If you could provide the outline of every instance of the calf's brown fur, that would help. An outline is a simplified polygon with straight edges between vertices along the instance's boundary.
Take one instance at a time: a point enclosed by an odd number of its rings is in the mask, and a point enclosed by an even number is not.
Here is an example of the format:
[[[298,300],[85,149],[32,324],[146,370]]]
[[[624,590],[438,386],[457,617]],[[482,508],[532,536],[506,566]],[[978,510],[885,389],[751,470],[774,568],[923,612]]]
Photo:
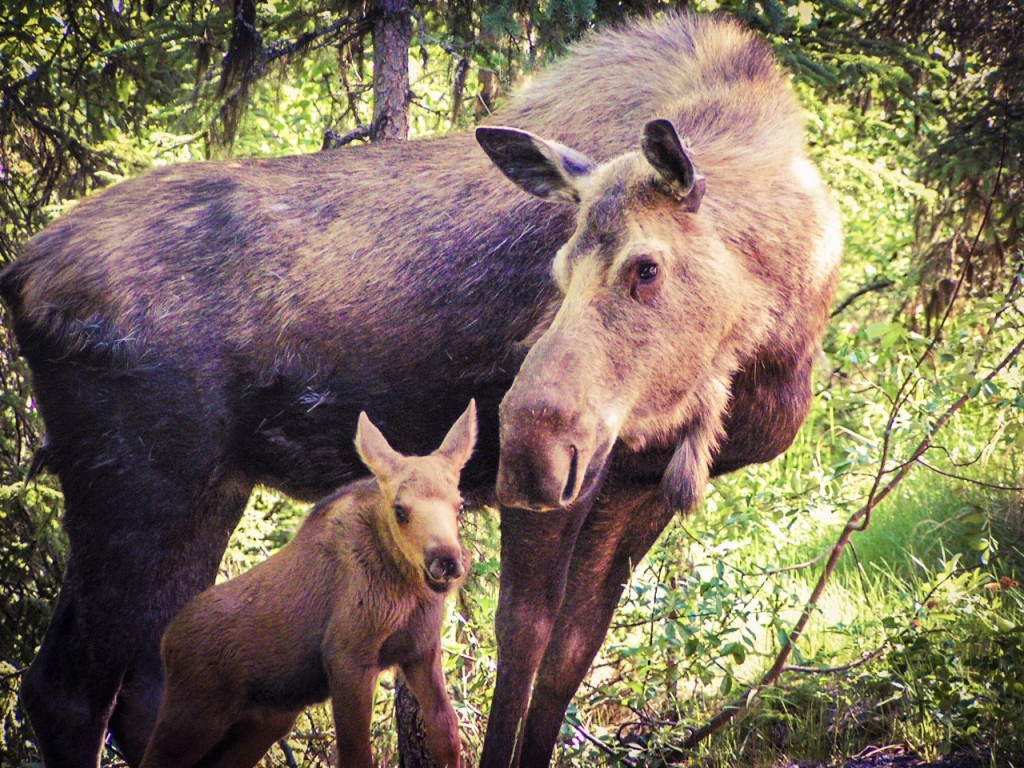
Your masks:
[[[554,748],[564,712],[604,637],[623,584],[678,507],[692,505],[708,477],[772,458],[789,446],[809,408],[811,370],[833,295],[841,237],[834,204],[806,154],[802,111],[765,42],[724,18],[671,14],[595,35],[520,91],[490,121],[530,133],[529,145],[563,164],[553,178],[562,189],[545,202],[511,188],[468,134],[287,158],[182,165],[161,169],[87,199],[31,241],[0,282],[48,431],[49,463],[64,487],[71,557],[54,616],[38,656],[24,678],[22,697],[48,765],[94,767],[108,727],[131,765],[137,764],[153,723],[162,685],[157,643],[165,625],[186,601],[212,582],[224,547],[255,482],[304,498],[318,498],[364,471],[346,441],[363,409],[410,454],[431,449],[471,395],[480,409],[480,444],[463,477],[466,488],[487,492],[497,480],[502,509],[501,587],[497,617],[498,672],[481,766],[544,765]],[[694,179],[665,179],[674,162],[644,152],[645,125],[666,119],[684,143]],[[644,254],[660,257],[660,283],[632,290]]]
[[[365,414],[361,414],[354,445],[375,478],[352,483],[316,506],[290,543],[275,555],[236,578],[206,590],[188,603],[167,629],[161,645],[167,683],[156,726],[142,762],[143,768],[189,768],[196,765],[223,768],[246,768],[255,765],[273,743],[287,734],[302,708],[330,696],[334,713],[338,766],[371,767],[370,727],[374,690],[379,672],[398,665],[423,711],[428,748],[437,765],[459,768],[459,727],[446,690],[441,663],[440,635],[445,595],[464,580],[468,559],[458,539],[459,476],[473,449],[477,427],[473,402],[437,451],[427,457],[405,457],[394,451]]]

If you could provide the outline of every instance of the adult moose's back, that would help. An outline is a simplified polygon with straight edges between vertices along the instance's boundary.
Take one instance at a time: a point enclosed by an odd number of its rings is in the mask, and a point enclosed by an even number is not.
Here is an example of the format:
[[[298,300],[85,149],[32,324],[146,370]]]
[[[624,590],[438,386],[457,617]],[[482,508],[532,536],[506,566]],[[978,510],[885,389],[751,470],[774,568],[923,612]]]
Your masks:
[[[23,697],[49,765],[94,765],[107,726],[133,764],[152,726],[162,684],[157,649],[161,630],[185,601],[212,582],[222,552],[254,483],[265,483],[301,498],[315,498],[361,472],[347,441],[361,409],[390,434],[403,454],[429,451],[470,397],[477,397],[482,432],[463,484],[486,490],[498,476],[500,495],[523,508],[503,508],[498,679],[482,765],[541,765],[549,759],[564,711],[602,640],[624,580],[678,507],[692,505],[709,475],[772,458],[789,445],[808,408],[810,370],[834,288],[840,230],[828,195],[805,155],[801,111],[765,44],[727,20],[674,15],[595,36],[521,92],[492,121],[518,130],[481,132],[481,142],[507,175],[548,202],[513,192],[469,134],[301,157],[174,166],[128,181],[87,200],[32,240],[0,281],[48,430],[49,465],[62,479],[71,551],[65,584],[44,643],[23,684]],[[524,341],[535,343],[516,379]],[[498,404],[512,386],[502,410],[499,469]]]

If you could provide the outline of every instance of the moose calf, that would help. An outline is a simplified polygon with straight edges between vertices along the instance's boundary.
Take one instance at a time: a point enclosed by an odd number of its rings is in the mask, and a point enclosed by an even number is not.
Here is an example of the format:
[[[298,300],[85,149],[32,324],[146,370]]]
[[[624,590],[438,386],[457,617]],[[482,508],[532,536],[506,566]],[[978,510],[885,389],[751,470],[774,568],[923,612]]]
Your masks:
[[[315,507],[292,541],[279,552],[237,578],[208,589],[189,602],[165,632],[161,649],[167,684],[156,724],[142,763],[143,768],[203,766],[252,766],[289,730],[304,707],[331,696],[336,731],[339,766],[371,766],[370,721],[376,680],[383,669],[398,665],[422,708],[429,750],[438,765],[459,768],[459,726],[447,694],[441,666],[440,635],[445,595],[463,580],[468,562],[458,537],[459,476],[472,451],[476,440],[476,406],[472,400],[436,452],[424,457],[406,457],[393,450],[365,413],[360,415],[355,441],[359,456],[375,477],[348,485]]]

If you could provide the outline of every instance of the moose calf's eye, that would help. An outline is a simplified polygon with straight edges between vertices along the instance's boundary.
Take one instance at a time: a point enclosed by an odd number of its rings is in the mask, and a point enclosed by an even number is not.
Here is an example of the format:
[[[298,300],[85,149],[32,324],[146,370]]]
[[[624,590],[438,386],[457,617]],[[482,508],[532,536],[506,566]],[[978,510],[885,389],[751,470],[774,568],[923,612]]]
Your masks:
[[[652,260],[642,259],[636,262],[633,273],[632,283],[630,289],[631,296],[637,301],[649,301],[657,294],[661,280],[661,271],[658,263]]]
[[[397,521],[401,524],[405,524],[409,522],[409,514],[407,509],[403,505],[395,504],[394,510],[396,517]]]

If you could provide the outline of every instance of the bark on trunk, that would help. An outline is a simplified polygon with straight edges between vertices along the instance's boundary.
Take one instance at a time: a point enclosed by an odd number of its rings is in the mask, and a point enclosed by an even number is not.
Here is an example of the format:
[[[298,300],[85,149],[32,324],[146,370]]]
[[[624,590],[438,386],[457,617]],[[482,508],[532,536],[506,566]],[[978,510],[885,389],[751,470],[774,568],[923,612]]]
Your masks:
[[[371,130],[371,140],[405,140],[408,136],[409,73],[408,66],[409,51],[412,34],[412,24],[409,0],[379,0],[380,17],[375,23],[373,33],[374,65],[373,84],[374,112]]]
[[[389,140],[404,140],[408,138],[409,74],[408,62],[412,31],[412,23],[409,0],[379,0],[380,16],[374,25],[373,34],[374,68],[373,79],[374,114],[370,129],[370,141]],[[422,717],[418,703],[399,673],[395,680],[395,712],[400,768],[434,768],[428,755]]]
[[[436,764],[431,759],[427,749],[423,718],[417,701],[399,672],[395,677],[395,711],[399,760],[399,768],[436,768]]]

